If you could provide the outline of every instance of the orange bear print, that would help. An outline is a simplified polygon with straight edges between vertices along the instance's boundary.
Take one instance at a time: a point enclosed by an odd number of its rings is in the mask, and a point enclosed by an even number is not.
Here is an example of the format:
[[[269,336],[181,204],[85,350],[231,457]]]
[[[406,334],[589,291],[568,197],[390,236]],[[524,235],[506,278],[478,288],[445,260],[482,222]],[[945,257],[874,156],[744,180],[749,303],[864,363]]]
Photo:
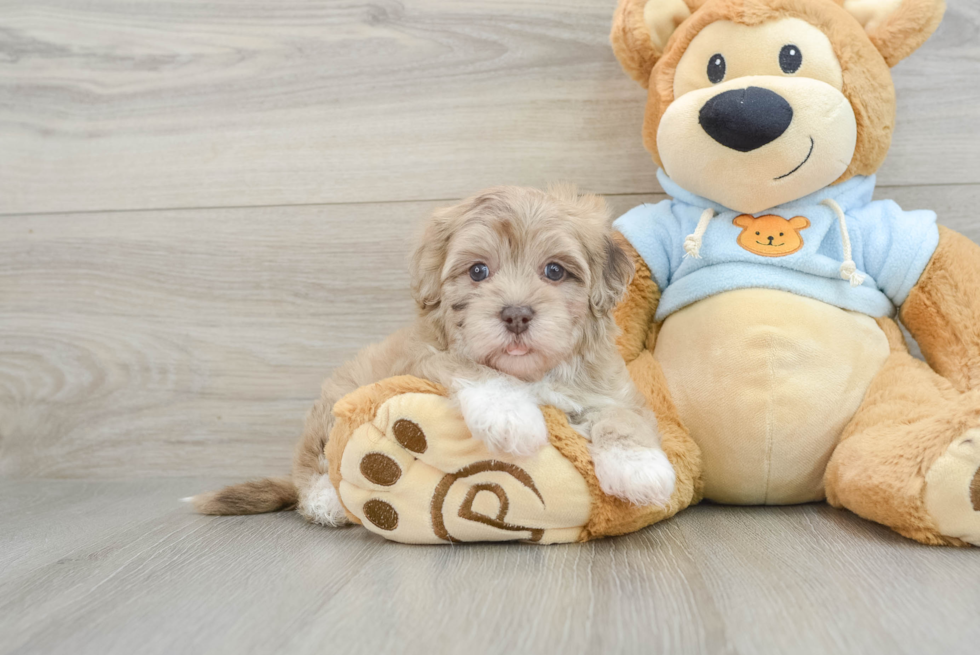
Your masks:
[[[754,254],[769,257],[780,257],[789,255],[796,252],[802,248],[804,244],[800,231],[810,226],[810,222],[806,217],[798,216],[791,219],[787,219],[774,215],[765,215],[757,217],[747,214],[743,214],[736,217],[733,221],[734,225],[743,228],[737,242],[743,248]]]

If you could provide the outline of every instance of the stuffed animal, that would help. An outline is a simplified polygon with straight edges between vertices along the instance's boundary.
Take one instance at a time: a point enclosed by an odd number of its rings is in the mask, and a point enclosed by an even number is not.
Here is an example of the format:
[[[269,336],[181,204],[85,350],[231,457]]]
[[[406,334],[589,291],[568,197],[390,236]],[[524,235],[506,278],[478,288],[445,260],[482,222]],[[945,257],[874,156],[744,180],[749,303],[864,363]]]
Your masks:
[[[824,500],[927,544],[980,544],[980,248],[962,236],[938,226],[933,211],[904,211],[890,200],[872,200],[876,171],[887,153],[894,124],[895,99],[889,68],[918,48],[938,26],[945,6],[938,0],[620,0],[612,33],[615,53],[628,74],[649,90],[642,139],[660,167],[659,181],[672,200],[633,209],[614,224],[630,246],[640,274],[619,310],[623,352],[638,380],[640,369],[662,374],[682,422],[700,448],[704,498],[729,504],[789,504]],[[911,357],[895,320],[897,315],[917,339],[929,365]]]
[[[674,420],[660,418],[657,424],[668,427],[661,444],[670,461],[683,463],[669,507],[637,506],[603,493],[597,480],[586,440],[570,427],[564,414],[553,407],[542,408],[551,443],[533,455],[522,457],[489,452],[483,442],[473,438],[444,388],[425,380],[403,375],[363,387],[341,399],[333,408],[336,421],[325,450],[330,464],[330,477],[350,519],[389,539],[409,543],[448,543],[472,541],[525,541],[542,544],[579,541],[631,532],[672,515],[695,494],[698,450]]]
[[[516,460],[492,456],[471,438],[440,390],[421,380],[391,380],[358,391],[334,408],[340,419],[327,447],[334,483],[351,518],[392,539],[419,542],[521,539],[540,543],[581,540],[638,529],[704,499],[731,504],[790,504],[825,500],[926,544],[980,545],[980,247],[938,224],[932,211],[904,211],[890,200],[872,200],[876,171],[887,153],[894,124],[895,100],[889,68],[918,48],[938,26],[945,6],[939,0],[619,0],[612,32],[613,49],[625,70],[649,91],[642,140],[659,166],[660,185],[674,199],[635,208],[616,221],[617,237],[633,258],[638,272],[616,312],[620,348],[634,380],[656,413],[665,451],[677,470],[677,487],[668,508],[638,508],[604,496],[598,489],[586,447],[558,412],[545,408],[552,444],[537,455]],[[895,318],[901,319],[920,346],[928,364],[911,357]],[[370,454],[384,451],[394,464],[373,465]]]

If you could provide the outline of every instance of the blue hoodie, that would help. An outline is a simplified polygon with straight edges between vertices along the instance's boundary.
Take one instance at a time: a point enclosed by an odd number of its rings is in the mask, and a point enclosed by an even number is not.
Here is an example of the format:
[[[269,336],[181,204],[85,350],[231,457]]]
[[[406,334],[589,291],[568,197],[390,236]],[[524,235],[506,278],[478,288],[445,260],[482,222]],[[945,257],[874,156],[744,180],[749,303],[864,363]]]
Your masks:
[[[803,198],[754,215],[741,214],[681,189],[660,169],[657,176],[663,188],[674,199],[635,207],[613,223],[642,256],[662,294],[655,320],[660,321],[680,309],[717,293],[744,288],[771,288],[805,296],[875,317],[893,316],[924,272],[940,240],[934,211],[904,211],[892,200],[872,201],[875,177],[855,177],[839,185],[826,187]],[[850,244],[842,237],[845,230]]]

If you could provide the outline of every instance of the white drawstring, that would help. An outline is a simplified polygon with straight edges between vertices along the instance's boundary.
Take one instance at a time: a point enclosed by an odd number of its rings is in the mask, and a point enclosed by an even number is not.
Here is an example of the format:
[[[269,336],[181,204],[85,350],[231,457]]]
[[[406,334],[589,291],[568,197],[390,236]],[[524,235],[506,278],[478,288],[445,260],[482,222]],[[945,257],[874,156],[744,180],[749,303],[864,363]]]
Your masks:
[[[707,229],[709,222],[713,218],[715,213],[713,209],[707,208],[702,213],[694,233],[686,237],[684,241],[684,248],[686,255],[696,259],[700,259],[700,249],[702,245],[704,235]]]
[[[857,268],[852,256],[852,248],[846,222],[845,214],[837,202],[832,199],[827,198],[820,203],[827,206],[835,213],[839,223],[842,237],[844,260],[840,268],[840,274],[842,279],[849,280],[851,286],[856,287],[861,286],[865,280],[866,276],[858,272]]]

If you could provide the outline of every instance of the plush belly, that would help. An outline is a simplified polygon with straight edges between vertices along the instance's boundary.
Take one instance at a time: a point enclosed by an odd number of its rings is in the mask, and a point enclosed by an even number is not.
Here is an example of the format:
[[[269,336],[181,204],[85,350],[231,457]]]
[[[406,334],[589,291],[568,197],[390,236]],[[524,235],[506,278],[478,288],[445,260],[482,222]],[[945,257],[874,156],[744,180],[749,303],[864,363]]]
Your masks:
[[[670,316],[661,327],[654,355],[660,361],[681,416],[703,453],[705,497],[716,502],[739,504],[787,504],[824,499],[823,475],[830,455],[890,352],[886,337],[874,319],[793,294],[765,289],[745,289],[712,296]]]

